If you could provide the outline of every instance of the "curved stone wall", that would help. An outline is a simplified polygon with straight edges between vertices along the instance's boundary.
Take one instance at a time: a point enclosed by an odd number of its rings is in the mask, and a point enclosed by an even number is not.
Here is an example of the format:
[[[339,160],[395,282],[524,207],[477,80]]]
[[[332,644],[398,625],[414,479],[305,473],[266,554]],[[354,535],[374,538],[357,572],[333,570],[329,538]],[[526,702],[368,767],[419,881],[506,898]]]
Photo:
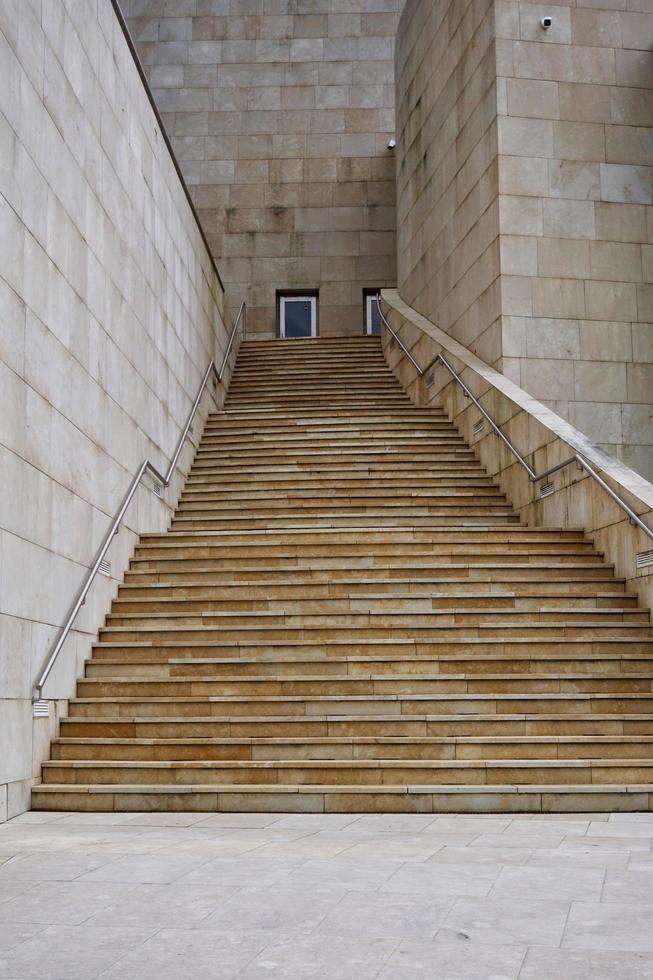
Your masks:
[[[501,353],[499,286],[496,63],[494,41],[494,5],[491,1],[407,0],[399,25],[396,50],[398,288],[403,299],[489,363],[495,364]]]

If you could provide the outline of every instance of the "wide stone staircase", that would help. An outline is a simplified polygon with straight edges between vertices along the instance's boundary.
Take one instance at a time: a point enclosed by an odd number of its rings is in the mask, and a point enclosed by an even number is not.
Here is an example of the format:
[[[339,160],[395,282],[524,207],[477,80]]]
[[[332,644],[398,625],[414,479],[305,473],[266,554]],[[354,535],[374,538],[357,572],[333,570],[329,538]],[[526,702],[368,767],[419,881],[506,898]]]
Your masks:
[[[224,411],[210,416],[169,532],[143,535],[43,771],[43,782],[33,789],[34,808],[77,810],[480,811],[649,809],[653,791],[653,655],[649,617],[581,531],[524,526],[443,412],[414,408],[385,363],[378,338],[243,342]]]

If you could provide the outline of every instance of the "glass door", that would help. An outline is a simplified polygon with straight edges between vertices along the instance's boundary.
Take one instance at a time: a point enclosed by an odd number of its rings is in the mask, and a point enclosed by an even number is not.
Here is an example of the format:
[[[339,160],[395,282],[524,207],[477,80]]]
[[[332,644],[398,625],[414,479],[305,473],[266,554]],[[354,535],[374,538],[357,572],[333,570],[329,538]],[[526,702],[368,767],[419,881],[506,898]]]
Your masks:
[[[282,338],[317,337],[317,297],[309,295],[304,296],[296,295],[282,295],[279,300],[279,334]]]
[[[381,331],[381,319],[377,303],[378,291],[365,291],[365,333],[368,335],[380,335]]]

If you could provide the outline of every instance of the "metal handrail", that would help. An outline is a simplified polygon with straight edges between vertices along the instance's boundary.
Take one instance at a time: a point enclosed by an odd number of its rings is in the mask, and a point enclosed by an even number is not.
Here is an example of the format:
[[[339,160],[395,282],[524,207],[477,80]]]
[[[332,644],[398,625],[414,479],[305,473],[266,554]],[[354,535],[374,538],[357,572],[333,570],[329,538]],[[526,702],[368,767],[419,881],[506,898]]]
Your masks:
[[[212,374],[221,383],[226,366],[241,319],[245,322],[245,302],[243,301],[233,326],[219,371],[213,360],[209,362],[187,420],[165,474],[161,473],[149,459],[144,460],[135,474],[123,499],[104,537],[92,565],[85,576],[80,588],[56,639],[51,648],[38,676],[33,689],[33,700],[41,700],[43,687],[60,653],[97,573],[114,537],[118,532],[124,516],[144,476],[149,473],[165,488],[169,486],[180,454],[199,406],[202,395]]]
[[[596,471],[584,457],[577,452],[564,461],[539,474],[530,466],[509,440],[469,388],[442,354],[438,354],[423,370],[389,323],[380,306],[380,297],[377,293],[376,301],[379,314],[384,324],[415,368],[419,376],[423,377],[437,361],[445,367],[467,396],[474,404],[520,465],[525,469],[531,482],[536,483],[541,482],[549,476],[575,463],[595,481],[627,515],[632,523],[639,527],[653,541],[653,530],[647,526],[619,494],[614,491],[609,485]]]

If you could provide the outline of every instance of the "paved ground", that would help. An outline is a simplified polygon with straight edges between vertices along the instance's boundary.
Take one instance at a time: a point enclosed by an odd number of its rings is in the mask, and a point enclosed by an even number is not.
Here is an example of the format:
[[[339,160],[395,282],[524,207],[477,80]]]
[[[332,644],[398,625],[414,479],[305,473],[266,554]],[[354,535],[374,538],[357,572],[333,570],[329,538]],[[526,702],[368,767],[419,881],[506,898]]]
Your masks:
[[[420,980],[631,980],[653,977],[653,815],[493,817],[431,816],[68,814],[29,813],[0,827],[0,977],[15,980],[181,980],[237,978],[241,980]]]

